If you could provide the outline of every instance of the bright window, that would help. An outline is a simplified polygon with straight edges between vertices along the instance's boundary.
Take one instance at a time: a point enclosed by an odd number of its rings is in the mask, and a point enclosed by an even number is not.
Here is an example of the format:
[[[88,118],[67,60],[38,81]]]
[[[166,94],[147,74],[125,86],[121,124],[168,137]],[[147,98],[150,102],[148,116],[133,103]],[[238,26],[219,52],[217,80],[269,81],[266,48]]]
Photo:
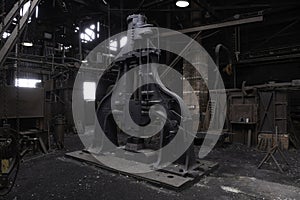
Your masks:
[[[96,36],[95,30],[96,26],[93,24],[91,25],[90,26],[90,27],[85,29],[83,33],[80,34],[80,37],[83,43],[93,42],[91,41],[95,40]],[[76,26],[75,32],[78,32],[79,28],[77,27]]]
[[[118,47],[118,41],[116,40],[110,40],[109,50],[110,49],[112,51],[117,51]],[[127,36],[125,36],[121,38],[119,42],[120,46],[120,48],[124,47],[126,45],[127,41]]]
[[[41,83],[41,80],[33,79],[16,79],[15,81],[15,85],[16,87],[31,88],[36,88],[37,83]]]
[[[24,16],[29,10],[31,6],[31,1],[27,1],[23,6],[24,7],[20,9],[20,16]],[[38,18],[39,14],[39,9],[37,5],[36,8],[35,17]]]
[[[31,5],[31,1],[29,1],[25,3],[23,7],[20,11],[20,16],[24,16],[28,11]]]
[[[110,40],[110,44],[109,49],[112,51],[117,51],[117,48],[118,44],[116,40]]]
[[[92,24],[90,27],[90,29],[95,30],[96,27],[95,24]]]
[[[125,36],[121,38],[120,42],[120,46],[121,48],[125,46],[127,42],[127,36]]]
[[[2,36],[4,40],[5,39],[8,38],[11,34],[7,32],[4,32]]]
[[[90,101],[94,101],[95,99],[96,87],[96,83],[94,82],[84,82],[83,89],[84,100]]]

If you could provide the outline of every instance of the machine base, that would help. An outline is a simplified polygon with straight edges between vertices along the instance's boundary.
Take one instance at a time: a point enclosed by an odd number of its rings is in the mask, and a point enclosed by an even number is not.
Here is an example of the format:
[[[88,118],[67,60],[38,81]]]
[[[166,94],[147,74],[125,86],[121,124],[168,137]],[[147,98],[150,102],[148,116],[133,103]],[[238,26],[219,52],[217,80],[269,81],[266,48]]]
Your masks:
[[[199,161],[199,167],[197,170],[198,174],[191,176],[182,176],[179,174],[174,173],[174,169],[178,167],[177,165],[172,165],[162,170],[145,173],[134,174],[132,173],[123,172],[102,164],[100,161],[95,158],[96,157],[107,160],[108,158],[111,161],[119,163],[122,166],[126,165],[126,167],[131,166],[133,167],[137,164],[134,162],[126,161],[120,158],[107,155],[94,155],[85,151],[77,151],[75,152],[67,153],[66,156],[74,159],[88,163],[107,170],[119,173],[126,175],[157,185],[161,187],[165,187],[170,189],[179,190],[188,185],[193,183],[201,177],[210,173],[218,167],[218,163],[207,161]]]

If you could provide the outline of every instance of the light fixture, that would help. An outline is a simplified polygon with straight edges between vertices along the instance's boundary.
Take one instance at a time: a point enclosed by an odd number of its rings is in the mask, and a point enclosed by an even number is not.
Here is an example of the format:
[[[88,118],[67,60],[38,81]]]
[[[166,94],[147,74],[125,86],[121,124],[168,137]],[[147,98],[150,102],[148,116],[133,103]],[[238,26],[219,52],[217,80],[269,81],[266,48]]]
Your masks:
[[[32,47],[33,45],[33,43],[31,42],[22,42],[21,44],[26,47]]]
[[[189,6],[189,1],[185,0],[177,0],[176,2],[176,6],[183,8]]]

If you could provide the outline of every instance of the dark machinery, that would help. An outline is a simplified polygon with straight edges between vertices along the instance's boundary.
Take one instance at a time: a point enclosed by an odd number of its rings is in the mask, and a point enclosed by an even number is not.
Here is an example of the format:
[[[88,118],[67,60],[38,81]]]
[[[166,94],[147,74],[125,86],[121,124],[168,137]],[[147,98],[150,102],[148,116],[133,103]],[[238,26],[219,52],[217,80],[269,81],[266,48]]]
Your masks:
[[[161,160],[160,156],[154,158],[148,155],[144,151],[150,149],[155,150],[160,149],[171,143],[174,138],[178,136],[184,142],[186,134],[179,134],[179,130],[185,131],[185,126],[192,126],[192,119],[187,117],[183,120],[186,110],[181,109],[182,95],[178,95],[162,85],[157,83],[161,82],[157,69],[148,63],[159,63],[159,59],[161,54],[159,48],[153,48],[143,49],[143,43],[153,36],[153,32],[147,27],[151,27],[146,21],[146,17],[142,15],[132,15],[127,18],[129,31],[131,31],[127,43],[130,49],[139,49],[124,54],[116,59],[104,73],[99,81],[96,93],[96,108],[98,121],[105,135],[113,144],[119,148],[129,152],[127,156],[128,160],[131,160],[130,156],[134,156],[137,154],[145,154],[144,159],[138,161],[145,164],[153,163],[160,164]],[[216,167],[217,163],[204,162],[197,160],[194,151],[194,147],[192,143],[179,159],[168,166],[148,174],[132,175],[145,180],[163,185],[177,188],[199,176],[208,173]],[[155,115],[166,120],[162,129],[154,136],[149,138],[137,137],[126,134],[119,125],[116,119],[115,115],[122,117],[127,108],[121,100],[115,108],[112,108],[111,103],[115,101],[113,94],[118,88],[117,84],[125,73],[128,76],[126,81],[122,84],[126,86],[121,93],[129,93],[130,89],[137,88],[130,97],[129,104],[129,111],[132,121],[139,126],[146,126],[152,121],[151,114],[151,106],[156,105],[162,106],[166,112],[155,112]],[[98,164],[100,166],[107,168],[103,163],[95,161],[88,155],[100,156],[104,155],[109,158],[110,146],[96,137],[93,146],[82,152],[74,152],[67,155],[77,159],[84,160]],[[133,76],[127,74],[131,69],[139,68]],[[128,120],[123,118],[121,123],[121,127],[125,127]],[[154,143],[155,138],[160,142]],[[100,132],[96,128],[95,132]],[[184,124],[180,123],[184,120]]]
[[[107,70],[103,77],[98,84],[97,101],[98,102],[97,115],[100,125],[109,139],[116,145],[118,145],[118,130],[116,122],[112,115],[112,112],[124,112],[125,107],[121,105],[120,109],[112,111],[111,107],[112,95],[115,83],[127,72],[134,67],[142,66],[139,72],[140,80],[143,84],[150,80],[154,82],[160,77],[155,77],[158,73],[156,68],[151,67],[148,63],[158,63],[160,54],[159,50],[152,49],[144,51],[141,49],[138,51],[134,51],[122,56],[114,62],[111,68]],[[169,143],[180,128],[181,114],[180,104],[172,92],[165,88],[160,87],[158,84],[145,84],[136,91],[132,96],[129,103],[130,114],[134,122],[140,126],[146,126],[150,121],[149,113],[150,107],[155,104],[159,104],[163,106],[167,112],[166,116],[161,116],[168,119],[163,128],[162,135],[161,148]],[[144,28],[152,25],[146,24],[146,17],[142,15],[133,15],[128,17],[129,29]],[[126,142],[126,150],[131,151],[137,151],[145,148],[145,140],[137,137],[129,137]],[[187,173],[189,169],[195,162],[195,157],[192,147],[185,155],[180,163],[186,167],[181,171]],[[133,45],[141,45],[140,43],[145,42],[145,38],[152,34],[147,35],[147,28],[145,32],[140,30],[144,35],[140,39],[136,39]],[[133,84],[135,84],[131,76],[126,83],[126,88],[134,87]],[[106,93],[107,88],[113,88]]]
[[[39,141],[37,138],[33,138],[28,136],[18,134],[17,130],[12,129],[9,124],[4,124],[3,127],[0,127],[0,185],[0,196],[4,196],[9,193],[12,189],[15,183],[18,173],[20,165],[21,160],[28,152],[33,150]]]
[[[0,86],[0,94],[1,92],[0,105],[4,107],[0,111],[1,122],[0,120],[0,196],[4,195],[10,192],[14,185],[19,169],[21,159],[27,152],[36,152],[40,148],[42,152],[47,153],[47,137],[43,127],[44,111],[44,90],[40,88],[23,88],[8,86],[4,84],[6,86]],[[19,102],[22,102],[22,109],[19,109]]]
[[[12,129],[10,129],[9,125],[4,125],[4,127],[0,129],[0,136],[1,134],[0,143],[0,157],[1,161],[0,178],[0,194],[3,195],[9,192],[14,184],[14,183],[16,179],[19,168],[20,161],[19,148],[19,143],[17,135]]]

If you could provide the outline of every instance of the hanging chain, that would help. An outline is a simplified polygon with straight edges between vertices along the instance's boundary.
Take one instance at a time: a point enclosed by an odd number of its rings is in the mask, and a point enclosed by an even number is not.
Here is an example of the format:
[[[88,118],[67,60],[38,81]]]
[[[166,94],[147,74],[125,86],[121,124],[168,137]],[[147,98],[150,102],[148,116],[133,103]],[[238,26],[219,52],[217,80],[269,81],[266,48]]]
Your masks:
[[[7,97],[7,80],[6,75],[7,77],[6,70],[7,69],[2,69],[1,72],[2,77],[1,78],[2,82],[1,80],[1,90],[3,98],[3,113],[2,117],[3,121],[3,124],[7,124],[8,117],[7,112],[8,112]]]
[[[16,91],[16,120],[17,120],[16,122],[17,128],[16,128],[18,135],[20,131],[20,123],[19,106],[19,85],[20,87],[19,82],[19,57],[18,52],[19,48],[17,47],[20,45],[16,44],[16,52],[17,56],[16,67],[16,80],[15,78],[16,84],[16,88],[17,86]]]
[[[15,50],[16,55],[15,55],[17,60],[16,61],[16,75],[15,79],[16,83],[15,86],[16,84],[16,129],[18,136],[20,132],[20,123],[19,106],[19,73],[19,44],[18,46],[20,35],[20,24],[21,16],[19,16],[18,19],[18,23],[17,28],[18,26],[17,38],[18,38],[16,43]],[[21,2],[20,0],[18,2],[19,6],[18,6],[20,9]]]
[[[7,115],[8,110],[7,95],[7,76],[6,69],[4,69],[3,72],[3,92],[4,110],[3,108],[4,119],[3,124],[7,124],[8,122],[8,113]]]

